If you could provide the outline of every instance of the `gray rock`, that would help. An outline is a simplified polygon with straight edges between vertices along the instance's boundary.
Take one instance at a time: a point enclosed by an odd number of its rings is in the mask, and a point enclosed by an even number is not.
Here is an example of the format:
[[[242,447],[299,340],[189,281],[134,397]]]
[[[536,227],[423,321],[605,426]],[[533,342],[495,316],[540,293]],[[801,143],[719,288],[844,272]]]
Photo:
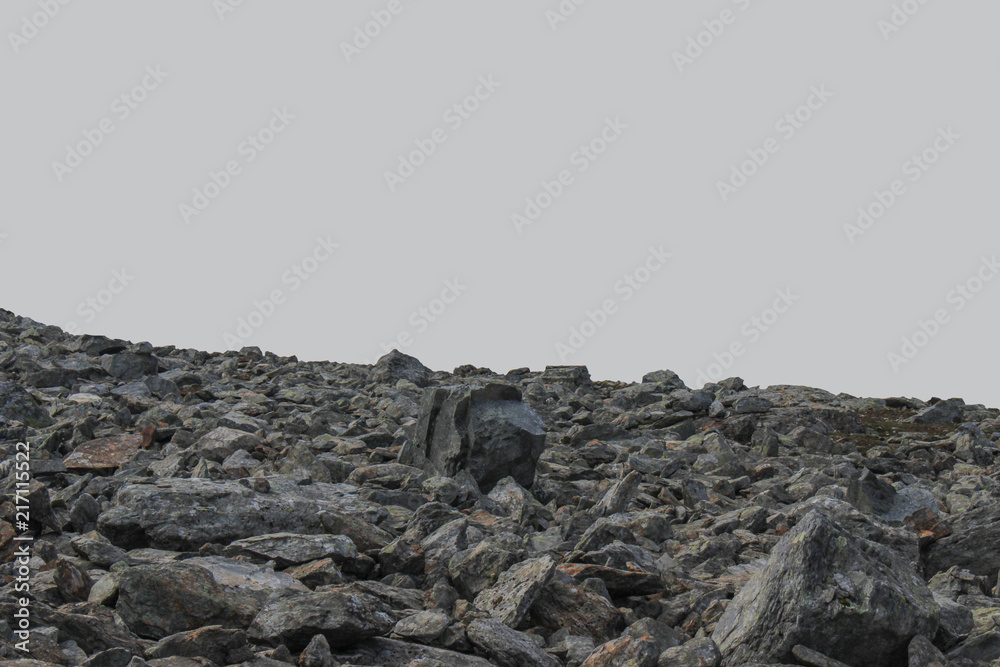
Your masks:
[[[440,611],[433,610],[415,613],[397,622],[392,632],[393,637],[423,644],[430,644],[442,636],[452,621],[448,615]]]
[[[248,632],[251,640],[285,644],[292,650],[303,650],[316,634],[322,634],[332,647],[349,646],[368,638],[389,633],[396,622],[388,605],[369,595],[336,591],[295,594],[280,598],[265,605],[253,620]]]
[[[928,588],[893,551],[847,532],[818,512],[811,512],[774,547],[766,566],[755,574],[727,607],[712,635],[724,656],[724,666],[736,665],[751,661],[787,661],[795,644],[802,644],[849,664],[874,662],[880,664],[904,661],[908,643],[915,634],[935,634],[940,610]]]
[[[596,648],[582,664],[581,667],[657,667],[659,654],[657,642],[651,637],[637,637],[625,635],[617,639],[608,642]]]
[[[299,667],[334,667],[338,664],[334,660],[329,643],[322,634],[316,634],[302,652],[299,659]]]
[[[248,644],[246,634],[243,630],[225,628],[220,625],[209,625],[190,631],[178,633],[162,638],[152,647],[146,651],[145,657],[149,659],[160,659],[172,657],[204,658],[220,665],[232,664],[249,660],[253,657],[253,652]]]
[[[387,514],[383,507],[358,499],[355,487],[322,484],[298,485],[287,478],[273,478],[269,480],[270,493],[259,493],[236,482],[169,478],[154,484],[135,484],[124,487],[114,497],[111,509],[103,513],[98,522],[98,530],[117,546],[128,549],[150,546],[167,549],[197,549],[210,542],[225,544],[241,538],[273,533],[277,529],[306,534],[325,533],[319,513],[326,510],[346,513],[375,524]]]
[[[560,667],[559,661],[547,653],[523,633],[513,630],[497,620],[480,620],[471,622],[466,632],[469,639],[473,644],[487,654],[493,662],[501,667],[521,667],[528,665],[543,667]]]
[[[532,623],[554,630],[565,630],[574,635],[589,637],[597,644],[609,641],[619,635],[624,625],[623,614],[607,598],[584,585],[561,573],[557,572],[539,594],[529,612]]]
[[[173,634],[216,624],[229,628],[247,628],[259,609],[259,603],[250,596],[229,592],[217,583],[210,572],[196,565],[181,562],[162,565],[139,565],[122,571],[116,610],[128,627],[139,636],[158,640]]]
[[[553,576],[556,565],[551,557],[546,556],[527,560],[512,567],[502,574],[496,584],[480,592],[475,599],[475,605],[499,621],[513,628],[517,628],[527,615],[542,590]]]
[[[101,360],[102,367],[113,377],[126,382],[140,379],[157,373],[158,365],[158,360],[150,354],[137,354],[129,352],[121,352],[116,354],[104,355]]]
[[[989,577],[988,584],[994,583],[1000,565],[1000,551],[997,547],[1000,542],[1000,503],[994,503],[965,511],[951,522],[952,534],[936,541],[930,547],[927,554],[927,574],[932,575],[955,566],[966,569],[974,574]]]
[[[712,638],[706,637],[691,640],[680,646],[668,649],[659,656],[658,667],[718,667],[721,663],[722,656],[719,648]]]
[[[535,466],[545,444],[545,426],[536,413],[521,401],[521,393],[517,388],[505,385],[494,384],[481,388],[462,387],[430,390],[425,393],[420,410],[420,418],[415,431],[415,445],[435,473],[451,477],[461,470],[467,470],[482,490],[488,493],[500,479],[511,475],[522,487],[530,488],[534,482]]]
[[[492,667],[493,663],[482,658],[439,648],[435,648],[397,640],[379,637],[366,640],[348,648],[339,650],[332,656],[343,665],[362,665],[376,667]]]
[[[962,399],[953,398],[938,402],[925,408],[908,420],[918,424],[937,424],[957,422],[961,421],[965,404]]]
[[[916,635],[911,641],[908,648],[908,667],[946,667],[947,659],[943,653],[935,647],[931,641],[922,635]]]
[[[193,447],[198,454],[208,460],[216,462],[222,462],[239,450],[252,451],[264,443],[263,439],[256,435],[239,430],[225,427],[218,427],[196,441]]]
[[[379,359],[368,374],[368,381],[383,384],[394,384],[400,380],[406,380],[419,387],[426,387],[430,382],[432,371],[426,367],[414,357],[404,354],[395,349]]]
[[[0,422],[20,422],[34,428],[42,428],[52,425],[54,421],[46,409],[35,400],[22,386],[9,382],[0,382]]]
[[[262,562],[274,560],[277,568],[283,568],[329,557],[339,563],[358,557],[357,548],[348,537],[341,535],[307,535],[283,532],[246,538],[232,542],[226,552],[231,558],[243,553],[252,558],[256,557]]]

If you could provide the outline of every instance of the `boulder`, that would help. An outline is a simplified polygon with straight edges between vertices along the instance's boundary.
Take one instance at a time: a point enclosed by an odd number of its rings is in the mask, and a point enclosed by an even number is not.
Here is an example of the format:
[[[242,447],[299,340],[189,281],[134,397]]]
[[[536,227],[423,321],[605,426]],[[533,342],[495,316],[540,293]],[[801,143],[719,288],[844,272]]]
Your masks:
[[[482,491],[488,492],[502,479],[510,475],[521,487],[530,488],[534,482],[536,464],[545,444],[545,425],[536,413],[521,401],[521,391],[515,387],[499,384],[490,384],[480,388],[458,387],[432,389],[426,392],[421,404],[420,417],[415,430],[415,446],[428,471],[451,477],[461,470],[468,470]]]
[[[905,665],[908,644],[916,634],[934,636],[938,626],[940,610],[927,586],[894,551],[849,533],[817,510],[806,515],[773,549],[766,565],[753,576],[726,608],[712,635],[721,650],[725,667],[752,662],[790,662],[794,646],[802,644],[848,664]]]

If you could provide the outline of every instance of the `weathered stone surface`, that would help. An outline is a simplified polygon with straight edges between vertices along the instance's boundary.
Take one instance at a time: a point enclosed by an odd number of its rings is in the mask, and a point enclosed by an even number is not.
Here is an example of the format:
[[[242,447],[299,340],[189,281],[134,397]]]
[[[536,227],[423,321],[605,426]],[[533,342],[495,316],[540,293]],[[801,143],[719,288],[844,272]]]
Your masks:
[[[19,422],[35,428],[42,428],[52,425],[54,421],[46,409],[27,392],[23,387],[11,382],[0,382],[0,422]]]
[[[75,448],[73,452],[64,459],[64,464],[68,469],[77,470],[109,471],[117,468],[127,461],[131,460],[141,449],[145,439],[142,435],[122,435],[93,440],[82,443]]]
[[[472,600],[484,589],[496,583],[500,576],[521,559],[524,552],[523,544],[515,536],[505,537],[490,537],[466,550],[460,552],[451,557],[448,564],[448,573],[457,590],[467,599]]]
[[[565,630],[574,635],[590,636],[598,644],[611,640],[619,635],[624,626],[623,614],[606,598],[569,577],[557,572],[539,594],[531,608],[531,621],[554,631]]]
[[[170,478],[155,484],[136,484],[125,487],[115,495],[112,509],[102,514],[97,529],[115,544],[125,549],[149,546],[170,549],[197,549],[209,542],[225,544],[241,538],[272,533],[277,529],[306,534],[325,533],[319,514],[322,510],[332,510],[358,516],[374,523],[385,515],[385,509],[356,497],[354,487],[318,484],[301,486],[286,478],[269,479],[270,493],[259,493],[236,482],[219,482],[207,480]]]
[[[387,634],[397,622],[388,606],[369,595],[336,591],[293,594],[265,604],[253,621],[247,633],[252,640],[286,644],[291,650],[302,650],[316,634],[322,634],[332,647],[348,646],[371,637]]]
[[[171,657],[205,658],[219,665],[233,664],[251,659],[254,653],[248,644],[246,634],[243,630],[225,628],[220,625],[209,625],[190,631],[178,633],[162,638],[152,647],[146,651],[146,659],[159,659]]]
[[[482,490],[488,492],[502,478],[511,476],[523,487],[530,488],[534,481],[535,465],[545,444],[545,427],[538,415],[521,401],[521,391],[509,385],[492,384],[481,388],[432,389],[425,394],[420,409],[420,418],[415,431],[416,446],[433,471],[450,477],[460,470],[468,470]]]
[[[482,658],[439,648],[434,648],[387,638],[372,638],[345,649],[335,651],[332,657],[344,665],[362,665],[376,667],[491,667],[494,664]],[[536,664],[527,662],[522,665]]]
[[[164,565],[139,565],[122,571],[116,611],[132,631],[141,637],[160,639],[176,633],[216,624],[229,628],[247,628],[259,609],[259,603],[250,596],[229,592],[217,583],[210,572],[196,565],[181,562]]]
[[[240,450],[250,452],[263,445],[263,440],[257,435],[240,430],[220,426],[202,437],[194,443],[194,449],[201,456],[210,461],[222,462]]]
[[[542,590],[552,577],[555,571],[556,565],[552,558],[547,556],[540,558],[527,560],[512,567],[502,574],[495,585],[480,592],[475,599],[475,605],[489,614],[495,619],[513,628],[517,628],[527,615]]]
[[[341,562],[358,557],[357,548],[348,537],[341,535],[307,535],[283,532],[246,538],[231,543],[227,552],[240,553],[266,560],[274,560],[278,569],[328,557]]]
[[[431,610],[416,613],[397,622],[392,632],[393,636],[397,638],[424,644],[432,643],[441,636],[452,622],[450,617],[443,612]]]
[[[581,667],[657,667],[659,655],[655,641],[649,637],[640,637],[624,636],[599,646],[582,664]]]
[[[935,634],[940,610],[928,588],[893,551],[844,531],[819,512],[811,512],[773,549],[767,565],[751,578],[725,610],[712,635],[719,646],[727,666],[752,661],[787,661],[795,644],[802,644],[849,664],[871,661],[886,665],[903,660],[910,640],[917,634]]]
[[[975,574],[987,576],[991,583],[995,581],[1000,565],[1000,551],[997,547],[1000,543],[1000,503],[994,503],[964,512],[954,519],[951,525],[952,534],[933,543],[927,554],[927,574],[932,575],[955,566],[966,569]]]
[[[659,656],[658,667],[717,667],[721,664],[722,654],[712,638],[706,637],[704,638],[694,639],[682,645],[668,649]]]
[[[367,381],[385,384],[394,384],[400,380],[406,380],[419,387],[427,387],[433,372],[414,357],[400,352],[394,349],[380,358],[372,368],[367,377]]]
[[[467,629],[467,635],[470,641],[489,656],[490,660],[501,667],[521,667],[525,665],[536,665],[540,667],[560,667],[558,660],[548,654],[524,634],[513,630],[499,621],[479,619],[472,622]]]

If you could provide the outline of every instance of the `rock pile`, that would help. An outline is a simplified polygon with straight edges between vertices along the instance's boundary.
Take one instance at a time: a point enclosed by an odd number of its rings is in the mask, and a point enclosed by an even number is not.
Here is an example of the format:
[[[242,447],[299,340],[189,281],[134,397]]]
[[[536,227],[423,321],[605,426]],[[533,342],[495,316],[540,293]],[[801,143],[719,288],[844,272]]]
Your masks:
[[[756,666],[965,667],[1000,664],[1000,411],[954,399],[861,398],[798,386],[746,387],[738,377],[690,389],[671,371],[655,371],[633,384],[593,381],[584,367],[520,368],[502,375],[471,365],[434,373],[414,358],[393,351],[374,366],[296,360],[251,348],[216,354],[68,333],[0,310],[0,452],[12,462],[18,441],[31,444],[30,603],[32,630],[28,654],[14,648],[19,591],[14,564],[16,475],[12,463],[0,465],[0,656],[6,664],[104,667],[246,665],[265,667],[391,666],[714,667]]]

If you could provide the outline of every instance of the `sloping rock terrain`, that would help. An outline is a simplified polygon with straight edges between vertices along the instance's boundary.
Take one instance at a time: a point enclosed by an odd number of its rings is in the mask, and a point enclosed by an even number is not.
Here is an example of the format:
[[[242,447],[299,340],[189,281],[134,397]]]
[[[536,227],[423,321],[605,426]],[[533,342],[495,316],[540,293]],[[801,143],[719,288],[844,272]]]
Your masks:
[[[667,369],[650,372],[638,383],[594,381],[581,365],[500,373],[470,365],[439,373],[394,350],[372,366],[281,358],[253,347],[221,354],[76,335],[0,310],[0,658],[4,664],[103,667],[250,665],[261,667],[405,666],[712,667],[806,665],[816,667],[908,667],[1000,665],[1000,411],[954,399],[861,398],[800,386],[747,387],[739,377],[692,389]],[[15,649],[15,613],[20,596],[15,567],[15,444],[30,442],[32,483],[23,493],[31,509],[30,603],[32,630],[28,654]]]

